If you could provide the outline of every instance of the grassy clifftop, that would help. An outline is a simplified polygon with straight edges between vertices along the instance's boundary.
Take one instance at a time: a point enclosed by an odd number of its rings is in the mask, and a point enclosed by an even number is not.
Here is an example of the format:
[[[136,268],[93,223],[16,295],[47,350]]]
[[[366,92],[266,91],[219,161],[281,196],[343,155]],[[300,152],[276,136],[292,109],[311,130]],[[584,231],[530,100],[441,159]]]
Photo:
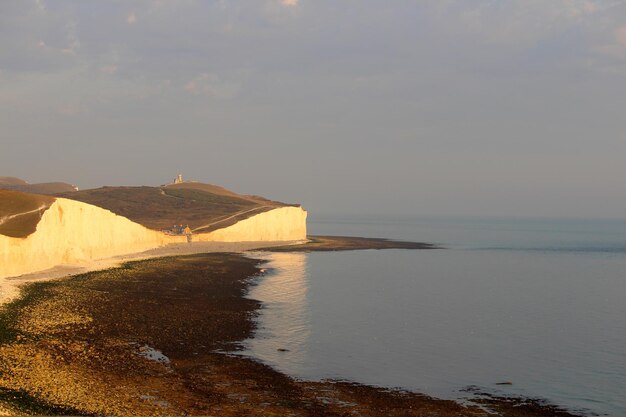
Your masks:
[[[171,229],[175,225],[188,225],[196,233],[205,233],[230,226],[242,220],[273,209],[290,205],[256,196],[241,195],[215,185],[192,182],[156,187],[143,186],[135,187],[105,187],[89,190],[58,192],[51,196],[19,192],[11,189],[19,187],[34,187],[38,184],[28,184],[20,179],[8,177],[0,177],[0,234],[12,237],[26,237],[34,232],[43,214],[58,197],[77,201],[103,208],[153,230]]]
[[[79,201],[100,207],[127,218],[148,228],[156,230],[167,229],[175,225],[188,225],[196,232],[207,232],[231,225],[250,216],[279,207],[287,206],[286,204],[265,199],[261,197],[241,195],[214,185],[198,183],[184,183],[159,187],[105,187],[96,189],[57,194],[57,196]]]

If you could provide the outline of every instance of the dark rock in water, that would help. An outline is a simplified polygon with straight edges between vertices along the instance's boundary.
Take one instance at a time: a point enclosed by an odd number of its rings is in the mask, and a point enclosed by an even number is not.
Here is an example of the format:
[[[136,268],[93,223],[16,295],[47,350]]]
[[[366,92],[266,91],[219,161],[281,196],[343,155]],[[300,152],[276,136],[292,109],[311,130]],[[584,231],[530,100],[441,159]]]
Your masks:
[[[289,351],[288,349],[280,348],[278,349],[277,350],[277,351],[282,352],[289,352]]]
[[[499,382],[494,385],[513,385],[513,383],[509,381],[505,381],[503,382]]]

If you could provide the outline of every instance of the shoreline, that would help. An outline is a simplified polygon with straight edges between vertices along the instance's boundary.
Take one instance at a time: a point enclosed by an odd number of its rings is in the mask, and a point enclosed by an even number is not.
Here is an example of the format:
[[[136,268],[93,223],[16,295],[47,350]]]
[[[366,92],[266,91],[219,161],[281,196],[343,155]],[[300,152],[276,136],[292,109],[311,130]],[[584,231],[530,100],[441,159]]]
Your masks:
[[[395,249],[423,250],[444,249],[444,248],[435,244],[379,238],[371,238],[351,236],[331,236],[309,235],[307,241],[297,245],[286,245],[272,246],[266,249],[273,252],[327,252],[357,250],[372,250]]]
[[[488,416],[480,407],[429,397],[418,393],[374,387],[342,381],[304,381],[296,380],[254,360],[235,354],[242,341],[254,334],[254,318],[262,304],[246,298],[247,289],[262,272],[263,262],[238,254],[215,253],[161,258],[130,262],[116,268],[74,276],[61,280],[32,283],[25,289],[22,298],[7,306],[0,321],[0,409],[13,392],[27,392],[11,404],[41,415],[65,410],[74,414],[99,413],[107,415],[166,415],[275,416],[288,414],[306,416],[340,416],[353,412],[374,416],[392,415]],[[570,416],[575,415],[536,402],[491,398],[479,403],[509,417]]]
[[[173,243],[146,251],[126,254],[112,257],[94,260],[74,265],[59,265],[49,269],[13,277],[0,278],[0,307],[19,297],[20,291],[19,287],[27,283],[49,281],[86,273],[105,270],[118,267],[126,262],[136,261],[171,256],[176,256],[206,253],[238,253],[258,249],[262,249],[274,246],[278,243],[288,246],[302,244],[307,241],[290,241],[286,242],[207,242]]]
[[[10,404],[25,411],[47,414],[55,413],[121,415],[163,415],[276,416],[289,415],[314,416],[339,416],[351,409],[357,409],[369,415],[419,415],[411,410],[438,410],[442,416],[482,416],[477,411],[450,401],[434,399],[420,394],[388,390],[345,382],[298,381],[252,359],[236,354],[241,348],[240,343],[254,334],[255,326],[253,318],[261,307],[260,302],[246,298],[248,288],[262,272],[263,261],[238,254],[202,254],[162,258],[126,263],[122,267],[79,275],[62,280],[32,283],[25,289],[23,298],[9,305],[0,323],[6,331],[0,333],[0,400],[6,401],[17,393],[26,393]]]
[[[223,242],[196,242],[172,243],[149,250],[89,261],[74,265],[60,265],[44,270],[12,277],[0,278],[0,307],[18,297],[20,292],[19,287],[27,283],[53,280],[76,275],[118,267],[125,262],[143,260],[171,256],[176,256],[207,253],[237,253],[263,250],[275,252],[313,252],[377,249],[441,249],[440,247],[426,243],[398,241],[386,239],[337,236],[308,236],[306,240],[294,241]]]

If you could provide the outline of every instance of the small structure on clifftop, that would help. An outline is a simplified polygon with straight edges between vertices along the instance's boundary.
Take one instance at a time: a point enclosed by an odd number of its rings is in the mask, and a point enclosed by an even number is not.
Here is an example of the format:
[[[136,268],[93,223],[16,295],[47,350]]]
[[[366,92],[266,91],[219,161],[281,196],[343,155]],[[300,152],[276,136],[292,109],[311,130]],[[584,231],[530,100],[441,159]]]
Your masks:
[[[183,174],[178,174],[174,182],[174,184],[180,184],[184,182],[182,175]]]

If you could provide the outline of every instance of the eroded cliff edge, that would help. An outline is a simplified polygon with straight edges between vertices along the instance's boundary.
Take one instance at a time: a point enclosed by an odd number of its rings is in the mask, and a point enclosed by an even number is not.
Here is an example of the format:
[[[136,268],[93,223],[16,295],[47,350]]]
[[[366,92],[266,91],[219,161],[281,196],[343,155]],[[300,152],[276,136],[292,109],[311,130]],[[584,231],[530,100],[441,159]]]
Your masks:
[[[67,264],[77,265],[100,259],[140,252],[168,244],[186,242],[186,236],[171,236],[158,231],[149,229],[126,218],[96,206],[63,198],[59,198],[43,213],[35,232],[24,238],[16,238],[0,235],[0,278],[15,276],[44,270],[57,266]],[[281,207],[252,216],[233,225],[207,233],[194,235],[194,241],[293,241],[306,239],[306,211],[299,207]]]

